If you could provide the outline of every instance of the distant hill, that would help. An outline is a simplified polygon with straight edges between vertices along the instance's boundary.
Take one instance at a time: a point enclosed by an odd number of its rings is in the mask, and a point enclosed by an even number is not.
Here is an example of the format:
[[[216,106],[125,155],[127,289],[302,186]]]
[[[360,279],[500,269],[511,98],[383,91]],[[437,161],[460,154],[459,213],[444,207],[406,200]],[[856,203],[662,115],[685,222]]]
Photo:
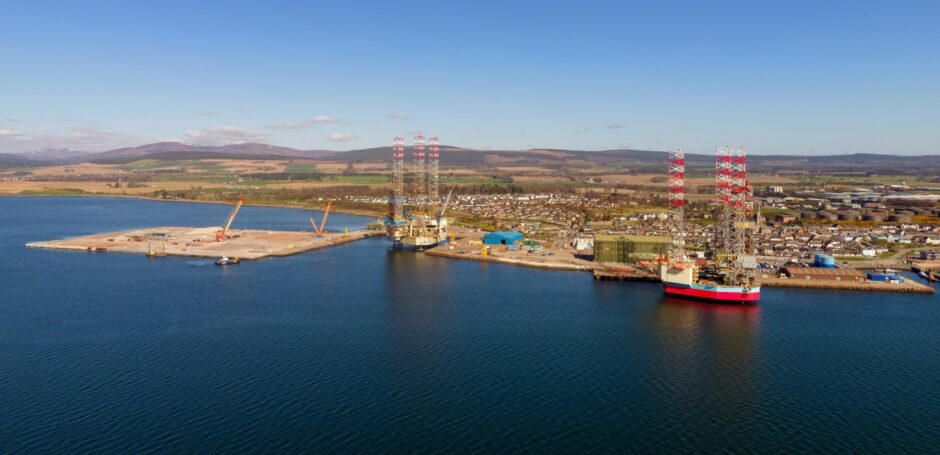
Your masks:
[[[18,160],[54,162],[72,162],[85,161],[101,163],[125,163],[141,159],[167,160],[224,158],[263,159],[305,158],[347,162],[368,161],[390,161],[391,146],[361,149],[342,152],[323,150],[303,150],[258,143],[248,143],[219,146],[209,146],[171,142],[160,142],[136,147],[122,148],[101,153],[85,154],[64,149],[49,151],[35,155],[23,154],[7,156],[6,163]],[[594,151],[560,149],[494,150],[472,149],[441,145],[441,165],[493,167],[528,166],[556,169],[572,167],[610,166],[628,169],[632,172],[658,172],[664,170],[666,155],[665,151],[625,149]],[[753,154],[748,156],[749,170],[759,172],[797,171],[804,172],[894,172],[923,174],[940,170],[940,155],[906,156],[879,154],[855,154],[814,156]],[[710,154],[686,154],[688,173],[711,172],[714,168],[714,156]],[[410,146],[405,160],[411,160]]]
[[[36,167],[49,165],[46,162],[25,158],[20,155],[14,154],[0,154],[0,169],[24,167]]]
[[[134,157],[140,157],[156,153],[175,152],[199,152],[235,155],[271,156],[303,158],[317,158],[335,152],[322,150],[303,150],[257,143],[247,143],[218,146],[211,146],[188,144],[177,142],[160,142],[134,147],[121,148],[105,152],[90,154],[84,157],[85,160],[97,162]]]
[[[46,148],[28,152],[17,153],[17,155],[27,159],[39,161],[52,161],[56,162],[61,161],[79,161],[89,154],[88,152],[76,151],[66,148]]]
[[[282,160],[294,158],[282,155],[238,153],[194,151],[167,151],[165,152],[157,152],[147,153],[143,155],[136,155],[114,156],[102,158],[97,158],[88,162],[99,164],[125,164],[141,160],[172,161],[206,160],[215,159],[260,160]]]

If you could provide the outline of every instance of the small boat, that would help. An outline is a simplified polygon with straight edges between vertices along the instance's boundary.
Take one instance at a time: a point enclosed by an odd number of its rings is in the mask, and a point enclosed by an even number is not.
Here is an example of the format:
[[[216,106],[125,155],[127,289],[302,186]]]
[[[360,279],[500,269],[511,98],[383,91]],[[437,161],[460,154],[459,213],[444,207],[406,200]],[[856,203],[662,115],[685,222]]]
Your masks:
[[[528,252],[531,253],[535,254],[536,253],[540,253],[544,251],[544,247],[540,245],[536,245],[529,249]]]
[[[240,259],[236,258],[229,258],[224,256],[215,261],[215,265],[223,266],[226,265],[233,265],[238,264],[240,263]]]
[[[930,280],[928,279],[930,279],[929,275],[925,272],[921,270],[921,271],[918,272],[918,275],[922,278]]]

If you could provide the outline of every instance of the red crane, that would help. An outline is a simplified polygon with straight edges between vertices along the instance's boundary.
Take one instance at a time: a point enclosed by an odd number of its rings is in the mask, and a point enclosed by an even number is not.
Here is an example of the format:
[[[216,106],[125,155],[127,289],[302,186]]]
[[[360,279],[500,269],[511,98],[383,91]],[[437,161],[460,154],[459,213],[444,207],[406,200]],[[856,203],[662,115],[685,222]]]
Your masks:
[[[239,210],[245,201],[247,196],[242,196],[229,216],[225,225],[221,230],[217,231],[216,236],[216,240],[220,242],[226,240],[228,232]]]
[[[329,213],[331,208],[332,202],[328,202],[328,204],[324,212],[324,216],[319,227],[318,228],[312,216],[310,218],[310,222],[314,230],[315,234],[319,237],[324,233],[325,225]]]

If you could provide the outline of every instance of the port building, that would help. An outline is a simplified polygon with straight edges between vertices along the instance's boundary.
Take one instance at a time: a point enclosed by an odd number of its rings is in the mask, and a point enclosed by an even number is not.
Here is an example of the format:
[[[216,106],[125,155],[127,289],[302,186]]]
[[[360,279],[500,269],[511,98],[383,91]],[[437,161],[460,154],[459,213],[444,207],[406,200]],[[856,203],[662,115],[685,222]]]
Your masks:
[[[667,236],[607,235],[596,235],[594,241],[594,259],[598,262],[612,262],[625,263],[637,260],[652,259],[666,255],[673,244],[671,237]]]
[[[511,245],[518,242],[521,243],[523,240],[523,236],[521,233],[512,231],[497,231],[488,233],[483,236],[483,243],[487,245]]]
[[[848,269],[821,267],[788,267],[782,269],[783,274],[792,280],[811,281],[853,281],[858,282],[865,281],[866,275],[860,271],[852,269]]]

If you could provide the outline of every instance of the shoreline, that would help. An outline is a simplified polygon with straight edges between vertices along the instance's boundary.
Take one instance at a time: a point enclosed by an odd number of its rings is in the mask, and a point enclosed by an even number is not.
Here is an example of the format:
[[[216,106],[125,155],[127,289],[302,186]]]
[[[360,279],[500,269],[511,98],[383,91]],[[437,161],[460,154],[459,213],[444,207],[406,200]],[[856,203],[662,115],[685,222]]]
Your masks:
[[[659,281],[647,276],[622,276],[616,273],[606,273],[605,269],[598,265],[583,265],[560,262],[536,261],[496,256],[482,256],[446,251],[435,248],[421,252],[427,255],[451,259],[468,260],[543,269],[576,272],[593,272],[595,279],[631,281]],[[782,288],[872,292],[885,292],[931,294],[935,292],[933,288],[916,282],[897,285],[886,285],[871,283],[825,282],[795,282],[776,279],[762,279],[761,286]],[[164,202],[174,202],[234,205],[234,202],[180,199],[165,199],[143,196],[125,195],[71,194],[63,195],[39,194],[37,195],[0,195],[0,197],[91,197],[131,199]],[[277,208],[324,211],[314,207],[284,204],[252,203],[246,201],[243,205]],[[332,212],[355,216],[374,218],[376,213],[363,210],[330,208]]]

